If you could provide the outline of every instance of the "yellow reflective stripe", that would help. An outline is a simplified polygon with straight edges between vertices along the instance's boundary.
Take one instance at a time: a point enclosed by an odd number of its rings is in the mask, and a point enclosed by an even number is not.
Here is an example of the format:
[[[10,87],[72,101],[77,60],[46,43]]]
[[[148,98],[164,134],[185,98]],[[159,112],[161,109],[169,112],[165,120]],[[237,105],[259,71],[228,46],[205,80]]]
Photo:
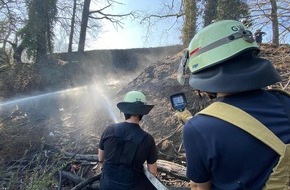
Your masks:
[[[285,150],[286,145],[274,134],[266,127],[260,122],[256,119],[244,111],[238,108],[225,103],[219,102],[215,102],[203,110],[197,113],[198,114],[202,114],[212,116],[221,119],[238,127],[249,133],[270,147],[276,152],[280,155],[283,155]]]

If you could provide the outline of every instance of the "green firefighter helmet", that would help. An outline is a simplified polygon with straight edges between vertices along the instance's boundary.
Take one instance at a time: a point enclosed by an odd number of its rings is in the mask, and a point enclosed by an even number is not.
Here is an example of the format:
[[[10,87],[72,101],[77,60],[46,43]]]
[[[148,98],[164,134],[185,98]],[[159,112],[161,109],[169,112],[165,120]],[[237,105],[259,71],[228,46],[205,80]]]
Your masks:
[[[155,105],[147,105],[147,103],[146,96],[142,93],[139,91],[131,91],[126,94],[125,95],[123,101],[118,103],[117,106],[120,110],[121,111],[126,114],[139,115],[147,115],[151,110],[154,106]]]
[[[141,102],[145,104],[147,102],[146,98],[144,94],[138,91],[131,91],[127,93],[124,97],[123,101],[126,102],[134,103],[135,102]]]
[[[257,54],[260,51],[254,39],[252,34],[241,22],[233,20],[224,20],[222,21],[218,21],[214,23],[209,25],[202,30],[194,36],[189,45],[188,49],[189,59],[188,66],[191,72],[194,73],[201,71],[207,68],[222,62],[246,50],[252,49],[257,50]]]
[[[189,81],[190,86],[197,90],[218,93],[216,92],[227,93],[239,92],[257,89],[273,84],[281,80],[281,78],[273,66],[272,63],[267,60],[258,57],[259,49],[254,39],[252,34],[241,22],[234,20],[221,20],[213,23],[207,26],[194,36],[190,43],[185,56],[180,63],[177,75],[178,80],[181,84],[184,83],[184,77],[182,77],[182,68],[189,68],[191,73]],[[183,69],[183,73],[185,73],[185,69]]]

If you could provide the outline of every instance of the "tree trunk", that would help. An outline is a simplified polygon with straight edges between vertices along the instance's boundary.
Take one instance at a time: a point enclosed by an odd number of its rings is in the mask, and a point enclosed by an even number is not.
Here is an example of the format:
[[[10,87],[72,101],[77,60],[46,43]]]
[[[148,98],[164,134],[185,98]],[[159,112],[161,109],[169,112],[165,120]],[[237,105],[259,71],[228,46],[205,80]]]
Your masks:
[[[197,12],[196,0],[186,0],[184,1],[185,11],[185,21],[182,30],[182,41],[184,46],[187,47],[196,32],[196,28]]]
[[[92,0],[85,0],[84,2],[84,6],[82,16],[81,28],[80,33],[79,44],[78,48],[78,52],[84,52],[86,36],[86,31],[88,22],[89,14],[89,9],[91,1]]]
[[[68,53],[71,53],[72,51],[72,44],[74,33],[75,22],[76,6],[76,1],[78,0],[74,0],[73,9],[73,13],[71,21],[71,30],[69,38],[68,51]]]
[[[18,44],[11,44],[14,52],[13,56],[14,62],[15,63],[20,63],[22,62],[21,58],[22,52],[23,52],[25,48],[22,42],[21,42],[19,46],[16,45]]]
[[[204,19],[203,24],[204,22],[204,27],[212,23],[216,18],[217,12],[217,8],[216,1],[214,0],[209,0],[205,2],[205,7],[203,19]]]
[[[276,0],[270,0],[271,4],[271,14],[272,26],[272,30],[273,34],[272,43],[277,46],[279,45],[279,28],[277,12],[277,5]]]

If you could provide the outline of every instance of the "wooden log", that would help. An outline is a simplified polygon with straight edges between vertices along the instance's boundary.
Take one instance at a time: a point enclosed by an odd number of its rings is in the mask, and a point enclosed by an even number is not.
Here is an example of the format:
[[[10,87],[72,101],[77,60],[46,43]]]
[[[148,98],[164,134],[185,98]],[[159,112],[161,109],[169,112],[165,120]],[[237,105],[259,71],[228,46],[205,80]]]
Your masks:
[[[164,172],[177,178],[183,180],[188,181],[187,177],[186,176],[186,167],[182,165],[172,162],[164,160],[157,160],[157,162],[158,170]],[[74,159],[81,160],[94,161],[98,161],[98,155],[96,154],[80,154],[66,153],[64,154],[68,157],[73,157]]]
[[[159,172],[160,171],[162,171],[173,176],[177,178],[185,181],[189,181],[186,176],[186,167],[182,165],[174,163],[169,161],[163,160],[157,160],[157,164]]]
[[[98,180],[100,180],[101,174],[100,174],[96,176],[94,176],[92,177],[86,180],[85,180],[77,185],[70,190],[80,190],[90,184]]]
[[[78,160],[83,160],[97,162],[98,160],[98,155],[96,154],[77,154],[65,152],[64,153],[65,158],[68,158]]]
[[[76,175],[73,174],[69,172],[63,171],[61,171],[61,173],[62,177],[63,177],[77,184],[83,182],[85,179]]]

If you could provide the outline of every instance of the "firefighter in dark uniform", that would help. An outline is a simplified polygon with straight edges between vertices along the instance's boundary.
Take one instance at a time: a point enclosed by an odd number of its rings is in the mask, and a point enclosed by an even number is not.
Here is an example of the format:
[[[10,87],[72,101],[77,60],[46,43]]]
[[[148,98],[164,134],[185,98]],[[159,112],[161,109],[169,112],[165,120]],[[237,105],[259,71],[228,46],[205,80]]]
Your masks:
[[[157,151],[154,139],[150,134],[146,132],[140,127],[139,123],[143,116],[149,113],[153,107],[153,105],[146,105],[146,98],[144,94],[138,91],[130,91],[125,96],[123,102],[118,102],[117,107],[123,112],[125,117],[125,121],[120,123],[110,125],[106,128],[101,137],[98,154],[99,158],[99,162],[103,162],[102,169],[102,174],[100,182],[101,189],[108,190],[133,190],[142,189],[146,190],[155,189],[155,188],[146,177],[143,171],[144,163],[147,163],[148,170],[156,177],[157,171]]]

